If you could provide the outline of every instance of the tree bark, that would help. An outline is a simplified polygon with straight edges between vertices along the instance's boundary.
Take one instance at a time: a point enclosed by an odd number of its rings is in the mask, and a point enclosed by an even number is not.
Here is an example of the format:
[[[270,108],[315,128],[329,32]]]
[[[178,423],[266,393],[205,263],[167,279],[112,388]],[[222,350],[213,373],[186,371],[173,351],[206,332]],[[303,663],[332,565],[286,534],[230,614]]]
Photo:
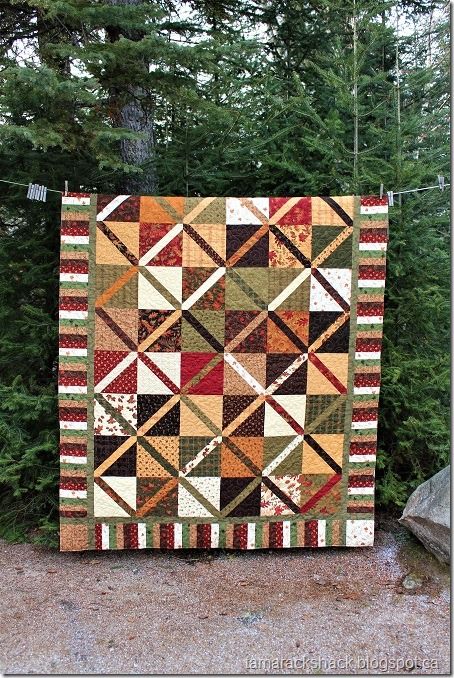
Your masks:
[[[111,88],[110,95],[112,113],[111,117],[115,126],[125,128],[142,136],[136,139],[123,139],[120,143],[121,158],[124,163],[143,169],[141,173],[126,174],[122,182],[122,191],[131,194],[156,194],[158,185],[155,158],[155,149],[153,100],[149,92],[139,85],[135,84],[125,88]],[[123,30],[116,27],[106,26],[106,32],[109,40],[114,43],[122,36],[130,40],[138,41],[143,38],[144,32],[136,30]],[[107,0],[111,6],[136,6],[142,4],[142,0]],[[144,60],[143,65],[144,81],[148,74],[149,64]]]

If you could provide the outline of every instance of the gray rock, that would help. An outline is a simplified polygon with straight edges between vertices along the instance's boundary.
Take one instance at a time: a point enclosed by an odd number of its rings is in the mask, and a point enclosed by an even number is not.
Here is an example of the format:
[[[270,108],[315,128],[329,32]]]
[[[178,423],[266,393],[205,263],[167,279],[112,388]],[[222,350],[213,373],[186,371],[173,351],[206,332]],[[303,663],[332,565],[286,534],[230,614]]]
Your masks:
[[[408,528],[423,544],[429,550],[441,561],[446,563],[450,563],[450,467],[448,466],[420,485],[412,494],[409,499],[399,522]]]
[[[409,573],[404,578],[402,582],[402,586],[407,590],[411,591],[422,587],[423,583],[423,579],[422,579],[416,575]]]

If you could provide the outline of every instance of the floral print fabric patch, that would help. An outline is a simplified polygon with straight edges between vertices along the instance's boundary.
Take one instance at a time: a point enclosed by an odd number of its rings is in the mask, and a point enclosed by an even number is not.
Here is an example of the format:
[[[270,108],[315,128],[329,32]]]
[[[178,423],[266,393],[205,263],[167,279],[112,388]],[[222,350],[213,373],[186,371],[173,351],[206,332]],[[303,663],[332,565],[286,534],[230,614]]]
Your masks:
[[[61,550],[144,548],[273,548],[307,546],[370,546],[373,542],[374,475],[387,238],[387,199],[372,197],[194,198],[68,194],[63,197],[61,230],[59,376]]]

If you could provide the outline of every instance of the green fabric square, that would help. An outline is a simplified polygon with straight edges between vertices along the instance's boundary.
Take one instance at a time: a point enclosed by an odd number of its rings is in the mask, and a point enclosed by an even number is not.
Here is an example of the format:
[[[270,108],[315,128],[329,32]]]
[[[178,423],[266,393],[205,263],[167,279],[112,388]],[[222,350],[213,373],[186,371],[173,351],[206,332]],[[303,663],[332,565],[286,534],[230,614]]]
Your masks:
[[[313,226],[312,231],[312,260],[314,260],[328,247],[333,243],[333,252],[324,259],[321,265],[326,268],[351,268],[352,264],[352,236],[350,235],[338,245],[334,241],[346,227],[334,226]]]
[[[304,280],[298,284],[295,290],[291,291],[291,285],[295,279],[302,275],[301,269],[289,269],[269,268],[268,300],[269,304],[273,304],[282,295],[278,305],[271,309],[278,311],[282,310],[305,311],[309,311],[310,295],[310,275]]]
[[[308,433],[343,433],[345,417],[346,399],[346,395],[308,395],[306,399],[305,430]]]
[[[272,468],[269,474],[271,476],[298,475],[302,473],[302,457],[303,443],[301,442],[282,459],[278,466]],[[264,468],[275,460],[294,440],[294,436],[283,436],[281,437],[266,437],[264,440]]]
[[[185,216],[183,219],[183,223],[196,224],[219,224],[225,226],[225,218],[226,209],[225,205],[226,199],[221,197],[216,198],[207,204],[208,205],[195,216],[191,217],[191,212],[197,210],[197,208],[204,200],[203,198],[189,197],[185,199]],[[189,221],[185,218],[189,216]]]
[[[262,310],[267,308],[267,297],[269,269],[265,268],[244,268],[227,269],[226,274],[226,309],[233,310]]]
[[[218,445],[212,450],[187,473],[187,476],[212,477],[220,477],[220,452],[221,446]],[[180,437],[180,470],[183,470],[188,463],[194,460],[201,451],[205,447],[211,442],[212,438],[208,437]]]
[[[191,310],[183,313],[181,334],[182,352],[223,352],[224,338],[224,328],[225,324],[223,311]]]
[[[103,300],[101,305],[105,307],[128,308],[138,309],[138,277],[136,273],[127,279],[124,283],[120,280],[128,269],[122,266],[107,264],[109,265],[97,265],[95,277],[96,279],[95,287],[97,300],[101,295],[109,295]],[[108,293],[114,285],[119,288],[112,293]]]

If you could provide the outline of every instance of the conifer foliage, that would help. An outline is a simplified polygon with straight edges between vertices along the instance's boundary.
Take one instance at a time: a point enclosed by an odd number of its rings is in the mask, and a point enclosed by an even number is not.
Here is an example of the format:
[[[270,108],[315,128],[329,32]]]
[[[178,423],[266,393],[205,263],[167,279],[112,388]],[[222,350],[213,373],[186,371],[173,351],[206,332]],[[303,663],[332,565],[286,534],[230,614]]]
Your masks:
[[[2,3],[0,74],[0,178],[26,184],[31,180],[61,190],[67,179],[70,190],[171,195],[264,195],[377,193],[381,183],[393,190],[433,184],[438,173],[449,179],[449,27],[446,5],[428,0],[393,2],[386,0],[260,0],[105,0],[27,0]],[[49,193],[46,205],[25,200],[26,188],[0,184],[0,535],[13,539],[33,538],[55,544],[57,529],[58,426],[56,393],[59,194]],[[448,191],[407,194],[390,209],[390,236],[378,468],[378,500],[385,509],[399,509],[417,484],[448,463],[448,329],[449,318]]]

